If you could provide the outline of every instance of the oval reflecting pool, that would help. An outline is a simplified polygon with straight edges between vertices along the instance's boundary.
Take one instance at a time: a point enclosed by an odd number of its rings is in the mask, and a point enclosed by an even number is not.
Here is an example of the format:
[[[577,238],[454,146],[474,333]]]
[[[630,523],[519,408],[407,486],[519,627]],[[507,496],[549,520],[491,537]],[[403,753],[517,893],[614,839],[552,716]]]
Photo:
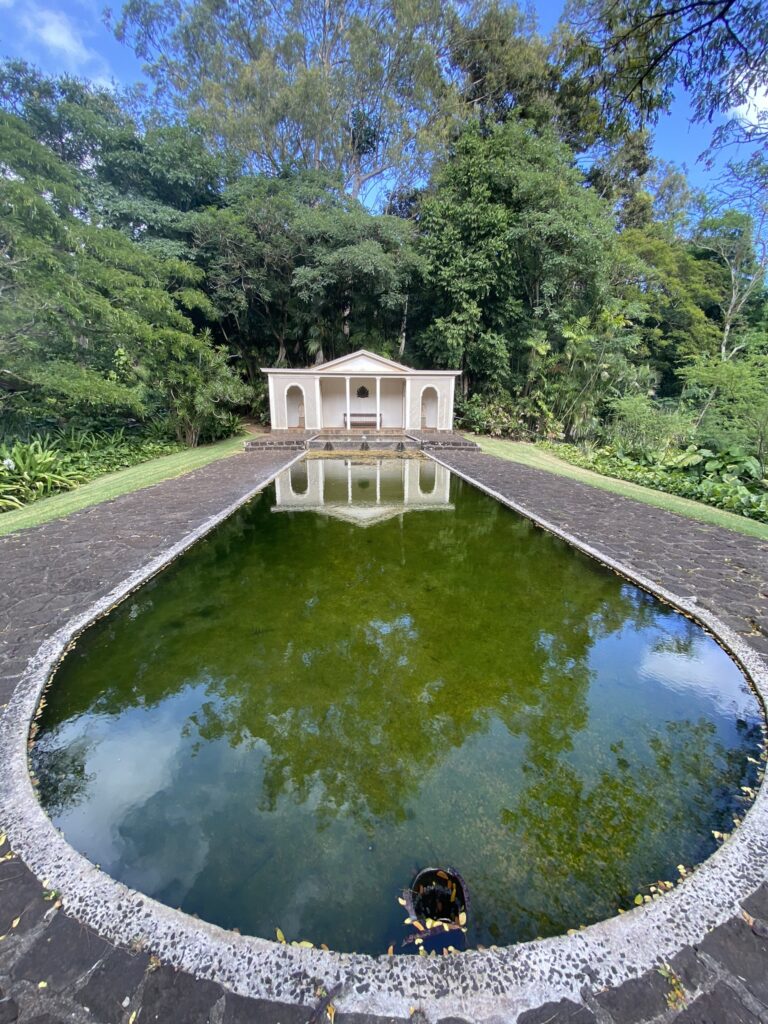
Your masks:
[[[83,635],[55,674],[31,756],[43,805],[71,844],[117,879],[166,903],[242,933],[323,943],[340,950],[382,953],[405,936],[399,892],[421,867],[449,864],[462,873],[472,896],[468,944],[506,943],[557,933],[616,913],[657,880],[676,878],[676,866],[697,864],[716,848],[712,830],[728,832],[744,808],[739,787],[753,784],[762,740],[761,708],[737,666],[700,627],[429,461],[418,459],[309,459],[290,471]]]

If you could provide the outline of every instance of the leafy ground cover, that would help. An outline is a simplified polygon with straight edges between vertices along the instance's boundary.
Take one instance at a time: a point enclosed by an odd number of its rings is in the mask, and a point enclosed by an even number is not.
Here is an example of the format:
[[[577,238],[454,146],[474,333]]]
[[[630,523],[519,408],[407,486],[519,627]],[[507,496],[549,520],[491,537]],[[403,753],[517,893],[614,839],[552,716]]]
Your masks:
[[[646,456],[633,456],[611,448],[582,448],[572,445],[540,442],[558,457],[586,469],[592,469],[604,475],[636,483],[671,494],[688,498],[762,522],[768,522],[768,496],[757,460],[736,449],[717,452],[691,445],[683,452],[667,455],[652,453]]]
[[[489,454],[558,475],[650,505],[670,511],[685,517],[725,528],[745,535],[768,539],[768,525],[691,500],[634,483],[605,476],[595,471],[564,461],[539,445],[478,436],[472,438]]]
[[[69,491],[84,483],[103,475],[182,450],[184,446],[166,437],[130,436],[122,427],[112,432],[68,429],[47,434],[38,434],[28,440],[14,439],[0,445],[0,513],[20,509],[40,499],[62,491]]]
[[[0,515],[0,535],[35,526],[120,496],[184,474],[242,450],[243,438],[232,438],[210,445],[178,451],[123,469],[103,475],[72,490],[43,498],[23,508]]]

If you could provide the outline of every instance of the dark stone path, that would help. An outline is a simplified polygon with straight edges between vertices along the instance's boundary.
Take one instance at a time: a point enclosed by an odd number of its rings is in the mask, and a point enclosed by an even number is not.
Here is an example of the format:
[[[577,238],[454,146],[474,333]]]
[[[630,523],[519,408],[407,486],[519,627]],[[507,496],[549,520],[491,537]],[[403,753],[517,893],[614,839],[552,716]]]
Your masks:
[[[68,915],[54,892],[48,891],[4,842],[0,846],[0,1024],[148,1024],[304,1024],[311,1018],[308,1009],[246,998],[159,962],[150,949],[116,948]],[[9,699],[18,680],[41,641],[214,514],[245,497],[286,462],[286,453],[260,452],[226,459],[182,477],[0,540],[0,710]],[[527,509],[530,513],[592,544],[673,592],[696,600],[717,614],[764,657],[768,657],[768,544],[685,519],[546,473],[476,453],[440,452],[441,460]],[[618,988],[600,991],[583,988],[581,1004],[565,999],[519,1014],[520,1024],[768,1024],[768,883],[745,901],[746,916],[736,916],[709,934],[697,948],[684,948],[671,964],[672,976],[653,971]],[[395,1019],[336,1013],[337,1024],[398,1024]],[[417,1008],[409,1020],[424,1023],[427,1019]],[[441,1024],[463,1024],[454,1018]]]

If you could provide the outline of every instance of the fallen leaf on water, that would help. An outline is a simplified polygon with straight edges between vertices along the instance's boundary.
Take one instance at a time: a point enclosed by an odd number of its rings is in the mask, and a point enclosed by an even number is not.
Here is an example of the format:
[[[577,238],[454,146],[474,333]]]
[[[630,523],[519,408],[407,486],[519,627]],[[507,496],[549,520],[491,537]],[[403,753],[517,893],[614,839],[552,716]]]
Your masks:
[[[461,927],[466,926],[467,916],[465,911],[461,911],[458,917],[458,921]]]
[[[424,927],[421,923],[420,921],[414,919],[410,922],[412,923],[414,928],[416,928],[419,932],[424,931]]]
[[[398,903],[403,906],[406,906],[406,900],[402,897],[398,897]]]

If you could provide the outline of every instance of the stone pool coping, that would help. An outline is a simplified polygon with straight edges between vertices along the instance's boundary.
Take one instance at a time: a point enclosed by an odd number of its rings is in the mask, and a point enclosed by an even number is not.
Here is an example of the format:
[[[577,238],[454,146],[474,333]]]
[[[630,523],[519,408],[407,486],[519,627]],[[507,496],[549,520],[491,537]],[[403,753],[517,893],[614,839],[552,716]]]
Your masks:
[[[361,956],[283,946],[263,939],[236,935],[167,907],[116,882],[74,851],[58,833],[37,802],[27,769],[28,728],[49,677],[72,638],[197,541],[273,480],[276,472],[222,510],[204,521],[43,642],[14,692],[0,724],[0,752],[6,772],[1,821],[14,848],[49,887],[61,890],[67,912],[116,943],[141,942],[162,960],[202,978],[212,979],[242,995],[315,1006],[317,978],[328,988],[341,981],[346,985],[337,1005],[345,1011],[406,1017],[415,1005],[432,1017],[467,1014],[473,1022],[507,1020],[548,1000],[568,998],[579,1002],[582,987],[615,987],[669,959],[738,912],[740,903],[768,876],[768,794],[764,785],[740,828],[684,883],[659,901],[592,926],[576,934],[437,960]],[[437,462],[535,523],[699,621],[738,659],[765,704],[768,699],[768,674],[758,654],[733,630],[697,602],[683,598],[476,479],[450,461],[435,457]],[[302,457],[302,452],[279,467],[277,473]]]

